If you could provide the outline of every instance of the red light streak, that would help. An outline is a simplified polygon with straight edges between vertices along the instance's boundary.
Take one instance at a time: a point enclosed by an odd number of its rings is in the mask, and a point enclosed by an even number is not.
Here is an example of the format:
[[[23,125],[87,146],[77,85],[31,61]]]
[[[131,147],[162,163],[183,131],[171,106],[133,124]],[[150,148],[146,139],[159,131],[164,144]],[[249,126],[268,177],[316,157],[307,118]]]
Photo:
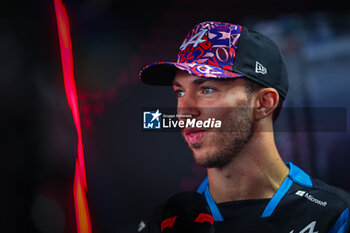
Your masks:
[[[60,47],[65,90],[69,107],[70,107],[77,132],[78,139],[76,163],[73,190],[75,210],[77,230],[78,233],[91,233],[91,224],[89,210],[86,196],[87,188],[84,157],[82,140],[81,127],[80,121],[76,88],[73,70],[73,60],[71,42],[69,24],[67,13],[61,0],[54,0],[56,16]]]

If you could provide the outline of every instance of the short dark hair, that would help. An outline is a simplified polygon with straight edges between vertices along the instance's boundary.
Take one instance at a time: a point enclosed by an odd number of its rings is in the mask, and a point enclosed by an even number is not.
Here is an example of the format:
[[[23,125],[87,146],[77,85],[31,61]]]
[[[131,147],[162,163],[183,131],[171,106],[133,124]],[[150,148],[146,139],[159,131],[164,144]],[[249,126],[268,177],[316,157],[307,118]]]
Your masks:
[[[251,97],[254,92],[259,90],[266,87],[262,85],[247,78],[244,78],[246,82],[246,88],[248,92],[249,97]],[[279,101],[276,107],[276,108],[273,113],[273,121],[274,123],[279,116],[281,111],[284,99],[280,94],[279,96]]]

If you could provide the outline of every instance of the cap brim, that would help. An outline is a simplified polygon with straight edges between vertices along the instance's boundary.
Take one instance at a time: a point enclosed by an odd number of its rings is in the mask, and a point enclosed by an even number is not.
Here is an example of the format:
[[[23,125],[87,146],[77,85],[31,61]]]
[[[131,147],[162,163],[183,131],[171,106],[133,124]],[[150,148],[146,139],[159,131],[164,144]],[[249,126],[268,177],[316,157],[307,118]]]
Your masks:
[[[242,77],[243,75],[226,70],[218,67],[205,64],[193,63],[187,63],[165,62],[158,62],[150,64],[144,67],[140,73],[139,77],[144,83],[152,85],[172,85],[173,80],[175,76],[177,70],[182,70],[190,74],[206,78],[233,78]]]

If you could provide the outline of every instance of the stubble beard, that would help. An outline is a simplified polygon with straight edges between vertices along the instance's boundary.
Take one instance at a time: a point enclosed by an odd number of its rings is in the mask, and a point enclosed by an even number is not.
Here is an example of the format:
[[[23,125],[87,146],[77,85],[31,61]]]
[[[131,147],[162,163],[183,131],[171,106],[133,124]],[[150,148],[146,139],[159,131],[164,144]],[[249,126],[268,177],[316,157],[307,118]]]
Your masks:
[[[230,163],[233,159],[237,157],[244,148],[250,141],[254,133],[254,123],[252,117],[252,109],[248,107],[233,109],[232,113],[227,120],[228,123],[227,126],[220,130],[210,131],[215,133],[210,138],[210,144],[215,146],[213,149],[202,152],[199,152],[203,143],[193,144],[190,147],[192,151],[194,159],[197,164],[205,168],[223,167]],[[201,155],[196,153],[204,153]]]

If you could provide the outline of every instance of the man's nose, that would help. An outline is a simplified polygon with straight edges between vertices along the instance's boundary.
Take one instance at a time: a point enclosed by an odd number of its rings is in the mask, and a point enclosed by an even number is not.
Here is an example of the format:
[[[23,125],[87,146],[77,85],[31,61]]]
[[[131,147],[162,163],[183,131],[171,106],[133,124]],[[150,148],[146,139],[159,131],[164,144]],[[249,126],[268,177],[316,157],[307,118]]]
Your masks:
[[[178,116],[179,120],[183,120],[187,118],[197,118],[200,114],[200,108],[198,107],[198,103],[195,97],[191,95],[186,95],[184,96],[178,100],[177,111]]]

